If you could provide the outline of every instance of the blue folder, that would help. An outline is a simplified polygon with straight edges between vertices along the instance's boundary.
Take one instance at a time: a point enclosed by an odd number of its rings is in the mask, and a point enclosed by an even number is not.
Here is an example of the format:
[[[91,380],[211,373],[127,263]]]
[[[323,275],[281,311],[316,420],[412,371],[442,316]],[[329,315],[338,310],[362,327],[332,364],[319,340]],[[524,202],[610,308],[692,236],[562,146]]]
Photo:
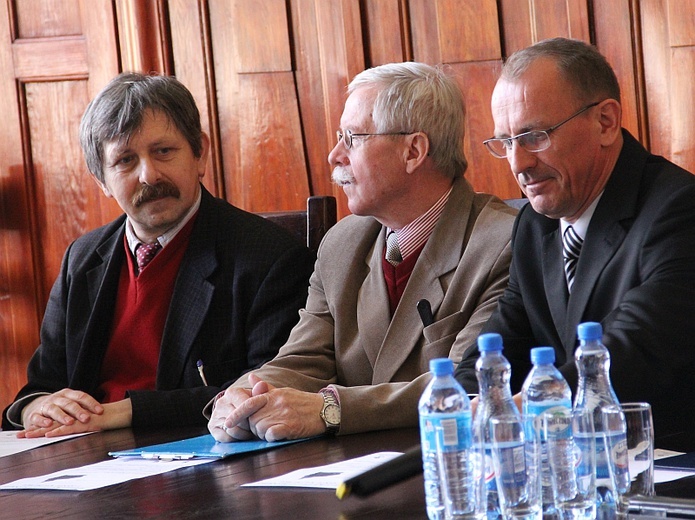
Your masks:
[[[108,452],[110,456],[117,457],[139,456],[150,459],[173,460],[184,460],[196,458],[205,458],[222,459],[233,455],[256,451],[266,450],[307,440],[301,439],[271,442],[258,440],[223,443],[217,442],[211,434],[201,436],[168,443],[161,444],[121,451]]]

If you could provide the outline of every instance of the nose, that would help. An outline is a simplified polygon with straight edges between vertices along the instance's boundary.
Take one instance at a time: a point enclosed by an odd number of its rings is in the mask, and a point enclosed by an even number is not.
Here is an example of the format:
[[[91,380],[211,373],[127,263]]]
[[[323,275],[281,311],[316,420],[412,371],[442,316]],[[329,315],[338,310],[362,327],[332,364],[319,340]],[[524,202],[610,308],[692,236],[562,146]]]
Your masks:
[[[520,146],[518,142],[514,139],[512,146],[512,148],[507,151],[507,159],[514,174],[517,174],[526,170],[536,165],[537,159],[535,153],[529,152]]]
[[[153,161],[149,158],[145,158],[140,161],[139,168],[139,180],[141,184],[156,185],[159,181],[160,177],[161,177]]]
[[[343,166],[349,163],[347,156],[347,150],[342,139],[335,144],[328,156],[328,161],[331,167],[339,166]]]

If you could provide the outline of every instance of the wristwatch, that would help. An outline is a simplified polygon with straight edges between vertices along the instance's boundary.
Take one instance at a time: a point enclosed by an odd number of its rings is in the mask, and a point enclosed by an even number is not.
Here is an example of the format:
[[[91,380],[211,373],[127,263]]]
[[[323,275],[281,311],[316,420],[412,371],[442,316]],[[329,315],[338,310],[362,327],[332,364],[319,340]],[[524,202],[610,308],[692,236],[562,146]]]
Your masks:
[[[319,392],[322,396],[324,400],[324,404],[320,414],[321,419],[324,421],[327,431],[327,433],[336,434],[340,428],[341,414],[341,409],[336,395],[333,390],[326,388]]]

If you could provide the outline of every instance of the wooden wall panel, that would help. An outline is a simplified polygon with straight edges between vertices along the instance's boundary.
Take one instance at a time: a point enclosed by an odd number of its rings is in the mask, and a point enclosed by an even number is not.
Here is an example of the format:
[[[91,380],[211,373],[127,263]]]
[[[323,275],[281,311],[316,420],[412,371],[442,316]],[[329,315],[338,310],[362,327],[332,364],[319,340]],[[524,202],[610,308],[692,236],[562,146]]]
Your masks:
[[[100,201],[99,189],[86,170],[77,139],[77,126],[88,101],[106,80],[118,72],[112,4],[108,1],[72,0],[14,0],[6,3],[0,14],[0,68],[3,72],[0,87],[2,98],[8,101],[0,106],[0,191],[0,315],[0,406],[5,406],[25,381],[26,366],[38,343],[39,325],[50,289],[58,273],[61,259],[68,244],[78,236],[100,225],[115,213],[110,204]],[[92,76],[98,86],[92,85]]]
[[[17,21],[17,38],[22,39],[77,35],[82,35],[82,28],[79,3],[73,1],[55,0],[22,0],[13,2],[13,7]]]
[[[200,112],[202,129],[210,136],[211,150],[203,183],[212,194],[219,197],[224,197],[225,192],[222,171],[221,150],[217,102],[211,51],[209,27],[209,16],[206,3],[202,3],[197,0],[169,0],[168,7],[170,24],[177,29],[171,32],[172,60],[175,65],[173,73],[192,93]]]
[[[636,138],[644,140],[647,145],[646,116],[642,103],[643,75],[642,65],[635,58],[637,53],[641,53],[639,30],[635,26],[635,6],[633,0],[614,0],[610,2],[594,2],[595,38],[595,44],[614,69],[621,88],[622,120],[623,126],[633,134]]]
[[[306,199],[310,196],[306,168],[293,77],[291,73],[240,74],[237,98],[239,119],[242,123],[239,129],[239,145],[240,167],[227,178],[228,192],[238,204],[251,211],[266,211],[268,207],[283,210],[306,206]],[[267,167],[268,158],[272,158],[272,167]]]
[[[309,184],[312,194],[331,194],[338,195],[338,188],[331,184],[329,166],[327,162],[327,152],[335,143],[335,131],[332,127],[331,105],[326,98],[327,92],[323,78],[324,73],[321,50],[318,44],[319,34],[314,0],[299,0],[291,2],[291,17],[294,53],[296,88],[299,101],[299,112],[302,125],[305,155],[309,172]],[[343,92],[336,95],[342,97],[344,93],[344,85]]]
[[[59,272],[62,255],[70,242],[100,222],[99,201],[101,191],[91,177],[85,172],[84,161],[78,141],[78,127],[84,108],[89,101],[85,81],[32,82],[25,85],[25,100],[31,150],[31,168],[29,172],[32,178],[33,190],[32,211],[34,218],[34,241],[37,245],[34,255],[34,263],[40,267],[36,272],[40,301],[47,301],[49,292]],[[44,139],[46,131],[65,136],[62,140]]]
[[[500,0],[500,9],[502,26],[504,55],[508,56],[515,51],[525,47],[543,39],[560,36],[590,41],[590,36],[587,0],[530,0],[521,2],[516,0]]]
[[[695,76],[695,46],[682,46],[671,49],[671,74],[672,84],[670,93],[673,106],[671,124],[672,128],[670,158],[676,163],[686,167],[695,165],[695,106],[693,92],[693,80]]]
[[[228,22],[233,29],[234,47],[237,73],[272,72],[283,72],[291,70],[288,24],[284,0],[266,0],[262,2],[249,2],[245,0],[233,0],[230,12],[232,17]],[[262,23],[257,22],[262,19]]]
[[[122,71],[159,72],[171,73],[171,66],[166,23],[166,5],[165,0],[114,0],[118,27],[121,67]]]
[[[364,0],[363,18],[366,22],[364,29],[368,44],[365,49],[366,65],[371,67],[396,61],[406,61],[412,58],[412,50],[410,44],[410,39],[406,33],[408,29],[408,9],[406,0]]]
[[[644,66],[644,103],[649,110],[645,115],[648,121],[647,141],[652,152],[660,155],[669,156],[671,151],[672,128],[670,124],[672,113],[670,90],[671,82],[671,52],[669,44],[668,24],[665,0],[641,0],[640,5],[642,46],[644,63],[649,63],[648,67]]]
[[[410,0],[409,4],[413,55],[413,60],[431,64],[442,63],[441,47],[439,43],[439,26],[437,12],[437,4],[429,0]]]
[[[226,199],[250,211],[261,211],[290,209],[304,206],[310,193],[309,189],[296,90],[292,73],[286,71],[290,66],[289,58],[281,52],[263,53],[257,66],[250,66],[251,54],[236,47],[244,45],[234,34],[243,34],[251,41],[250,48],[254,49],[266,42],[276,51],[283,46],[290,48],[288,24],[284,3],[274,1],[263,5],[275,15],[264,17],[264,24],[249,25],[248,21],[250,14],[242,2],[214,2],[210,4],[210,12],[215,81],[220,87],[217,91],[222,156]],[[270,57],[279,53],[279,59]]]
[[[21,142],[21,117],[17,107],[17,88],[14,75],[8,72],[13,70],[13,53],[10,45],[0,43],[0,69],[3,73],[0,77],[0,98],[6,101],[0,107],[1,122],[0,127],[0,145],[2,149],[0,156],[0,406],[5,406],[25,381],[25,369],[29,353],[38,343],[41,306],[36,297],[36,283],[33,270],[33,243],[29,240],[31,229],[31,215],[29,208],[31,196],[27,186]],[[0,42],[12,41],[11,25],[8,10],[4,8],[0,10]]]
[[[446,63],[480,61],[499,58],[500,54],[500,42],[497,17],[497,9],[496,2],[492,0],[453,0],[443,1],[436,1],[439,43],[441,50],[441,61]]]
[[[695,45],[695,10],[693,9],[692,0],[685,2],[681,0],[669,0],[666,5],[669,34],[669,45],[672,47],[690,46]]]
[[[508,162],[494,157],[489,153],[482,143],[484,139],[492,136],[494,129],[490,105],[490,98],[501,67],[501,62],[497,61],[461,63],[451,66],[456,72],[456,78],[464,94],[466,110],[466,127],[464,148],[466,157],[468,161],[468,169],[465,175],[477,191],[499,194],[503,198],[516,198],[520,196],[520,191],[516,182],[510,172]]]

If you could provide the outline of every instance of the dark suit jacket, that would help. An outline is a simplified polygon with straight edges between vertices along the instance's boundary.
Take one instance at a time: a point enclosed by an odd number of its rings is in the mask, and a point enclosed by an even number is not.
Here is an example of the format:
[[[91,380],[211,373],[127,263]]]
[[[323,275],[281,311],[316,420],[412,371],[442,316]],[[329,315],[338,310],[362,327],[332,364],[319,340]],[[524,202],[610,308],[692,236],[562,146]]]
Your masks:
[[[177,278],[163,336],[154,391],[132,391],[133,426],[196,424],[206,424],[201,410],[208,400],[246,371],[261,365],[275,355],[298,319],[298,311],[306,301],[309,277],[313,269],[314,255],[281,228],[260,217],[234,207],[203,190],[201,205]],[[100,369],[108,341],[122,263],[125,259],[124,239],[125,215],[112,222],[79,238],[66,251],[59,276],[51,292],[41,330],[41,343],[28,366],[28,383],[19,393],[16,399],[39,392],[53,392],[68,387],[94,394],[99,384]],[[195,363],[203,360],[208,387],[204,387]],[[3,428],[12,428],[4,412]],[[19,417],[13,413],[12,420],[19,423]]]
[[[501,333],[505,346],[504,353],[512,365],[512,390],[518,393],[530,367],[530,348],[537,346],[552,345],[556,352],[556,363],[572,388],[576,389],[577,375],[573,354],[577,344],[576,329],[579,322],[601,321],[604,331],[603,339],[611,354],[611,378],[619,401],[646,401],[652,403],[657,441],[666,444],[670,435],[682,431],[690,431],[690,438],[695,439],[695,392],[692,378],[695,368],[695,177],[661,157],[650,155],[630,134],[623,130],[625,142],[617,163],[591,220],[578,263],[573,290],[569,299],[564,278],[559,222],[538,214],[528,205],[518,214],[513,233],[513,255],[509,286],[483,331]],[[472,348],[457,369],[456,376],[470,392],[478,392],[474,367],[478,352]]]

